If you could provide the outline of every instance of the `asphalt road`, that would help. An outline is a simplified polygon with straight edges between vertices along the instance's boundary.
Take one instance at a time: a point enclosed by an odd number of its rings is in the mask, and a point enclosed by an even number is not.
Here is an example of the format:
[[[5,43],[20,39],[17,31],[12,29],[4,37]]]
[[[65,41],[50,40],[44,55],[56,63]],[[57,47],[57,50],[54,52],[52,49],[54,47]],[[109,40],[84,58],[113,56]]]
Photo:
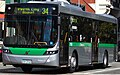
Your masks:
[[[1,62],[0,65],[0,75],[25,75],[23,74],[28,75],[34,75],[39,74],[37,75],[44,74],[50,74],[54,75],[52,74],[57,75],[59,74],[64,75],[75,75],[73,74],[78,75],[96,75],[97,73],[97,75],[101,74],[99,75],[103,74],[101,75],[108,74],[106,75],[116,74],[120,75],[120,62],[115,62],[111,64],[110,64],[108,68],[104,68],[106,69],[99,67],[101,66],[97,67],[89,66],[90,65],[84,66],[80,66],[80,68],[77,72],[71,73],[67,72],[66,69],[66,68],[57,69],[47,68],[33,68],[32,72],[30,74],[26,74],[21,70],[22,69],[18,67],[16,68],[10,65],[4,66],[3,66]]]

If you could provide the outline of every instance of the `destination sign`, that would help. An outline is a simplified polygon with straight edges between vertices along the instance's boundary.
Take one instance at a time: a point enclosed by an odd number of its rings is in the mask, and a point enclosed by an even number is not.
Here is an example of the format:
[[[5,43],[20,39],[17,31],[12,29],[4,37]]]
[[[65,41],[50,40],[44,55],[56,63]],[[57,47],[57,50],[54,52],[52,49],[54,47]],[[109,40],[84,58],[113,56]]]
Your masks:
[[[34,14],[47,15],[52,13],[50,9],[51,8],[45,7],[40,8],[36,8],[32,7],[34,8],[24,7],[25,8],[21,7],[17,7],[14,9],[14,13],[17,14],[32,14],[30,15]]]

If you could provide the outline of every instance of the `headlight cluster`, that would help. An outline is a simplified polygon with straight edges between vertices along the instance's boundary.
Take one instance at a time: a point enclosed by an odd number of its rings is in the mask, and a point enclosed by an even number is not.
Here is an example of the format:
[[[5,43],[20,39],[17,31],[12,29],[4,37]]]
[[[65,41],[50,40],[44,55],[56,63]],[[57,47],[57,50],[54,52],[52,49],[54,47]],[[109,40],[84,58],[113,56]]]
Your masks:
[[[47,51],[43,54],[46,55],[51,55],[59,53],[58,52],[58,50],[54,51]]]
[[[12,53],[9,49],[3,49],[3,53],[13,54]]]

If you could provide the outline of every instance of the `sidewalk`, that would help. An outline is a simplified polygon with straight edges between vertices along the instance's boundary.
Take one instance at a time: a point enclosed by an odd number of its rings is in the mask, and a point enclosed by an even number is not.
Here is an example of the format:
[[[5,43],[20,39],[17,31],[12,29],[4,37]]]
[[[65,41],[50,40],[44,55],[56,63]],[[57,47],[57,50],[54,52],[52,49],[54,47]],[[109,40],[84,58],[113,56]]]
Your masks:
[[[120,62],[114,62],[110,64],[110,66],[115,67],[120,67]]]

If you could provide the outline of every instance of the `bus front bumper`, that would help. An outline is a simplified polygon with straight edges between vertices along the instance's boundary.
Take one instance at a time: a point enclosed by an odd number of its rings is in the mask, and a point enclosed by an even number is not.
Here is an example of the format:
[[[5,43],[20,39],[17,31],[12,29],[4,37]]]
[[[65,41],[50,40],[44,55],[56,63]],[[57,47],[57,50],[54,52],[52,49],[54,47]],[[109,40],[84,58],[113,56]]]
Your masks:
[[[28,55],[16,55],[3,53],[2,55],[3,59],[3,64],[8,65],[15,65],[13,64],[21,65],[25,65],[23,64],[28,65],[34,65],[47,66],[54,66],[58,67],[59,65],[59,54],[49,55],[38,56]]]

